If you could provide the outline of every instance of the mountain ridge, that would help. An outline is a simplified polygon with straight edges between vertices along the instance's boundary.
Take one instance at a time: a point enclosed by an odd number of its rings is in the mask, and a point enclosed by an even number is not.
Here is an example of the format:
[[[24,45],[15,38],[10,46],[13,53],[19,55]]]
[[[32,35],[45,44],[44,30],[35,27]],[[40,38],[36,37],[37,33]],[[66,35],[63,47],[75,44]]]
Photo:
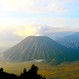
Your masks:
[[[71,35],[64,37],[56,41],[58,42],[58,43],[68,48],[70,48],[79,49],[79,32],[78,32],[76,33],[75,33]]]
[[[71,52],[71,50],[68,49],[67,48],[62,46],[63,45],[58,44],[57,42],[46,36],[30,36],[26,38],[22,41],[16,45],[12,47],[6,51],[4,53],[4,58],[9,61],[9,60],[12,61],[27,61],[36,60],[34,59],[39,60],[40,60],[40,59],[47,63],[51,63],[56,64],[66,61],[70,61],[74,60],[72,61],[77,60],[71,56],[69,52],[70,51]],[[73,53],[75,55],[77,59],[79,58],[77,54],[76,56],[75,54],[72,50],[72,55]],[[68,50],[69,50],[68,52],[67,50]]]

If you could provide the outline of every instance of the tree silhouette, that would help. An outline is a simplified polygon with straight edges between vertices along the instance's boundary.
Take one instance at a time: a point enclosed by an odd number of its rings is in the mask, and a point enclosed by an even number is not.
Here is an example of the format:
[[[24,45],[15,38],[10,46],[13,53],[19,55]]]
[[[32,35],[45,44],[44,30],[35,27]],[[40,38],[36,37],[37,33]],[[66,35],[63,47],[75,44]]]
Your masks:
[[[28,72],[26,70],[26,68],[24,68],[23,73],[24,73]]]
[[[23,72],[20,76],[21,78],[22,79],[47,79],[41,75],[37,74],[39,68],[33,64],[31,67],[32,68],[28,70],[28,71],[27,73],[25,68]]]
[[[32,73],[33,74],[37,74],[37,72],[39,68],[33,64],[31,67],[31,68],[28,72]]]
[[[0,72],[3,72],[3,68],[0,68]]]
[[[27,71],[25,67],[23,71],[20,75],[21,76],[14,75],[16,74],[11,74],[3,71],[3,68],[0,68],[0,79],[46,79],[44,76],[40,75],[37,73],[39,68],[33,64],[31,67],[32,68]]]

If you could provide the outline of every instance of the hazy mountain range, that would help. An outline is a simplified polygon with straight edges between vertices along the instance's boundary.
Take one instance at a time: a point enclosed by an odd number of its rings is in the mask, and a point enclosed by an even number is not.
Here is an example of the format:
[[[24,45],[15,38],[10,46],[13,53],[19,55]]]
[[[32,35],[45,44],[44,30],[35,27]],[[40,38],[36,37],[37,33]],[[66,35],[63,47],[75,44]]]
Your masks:
[[[35,60],[44,62],[52,64],[56,64],[64,62],[76,61],[77,60],[78,62],[79,58],[79,51],[74,49],[68,48],[65,47],[61,45],[55,41],[50,38],[46,36],[31,36],[27,37],[22,41],[16,45],[12,47],[6,51],[4,52],[4,56],[5,60],[10,61],[31,61]]]
[[[79,32],[72,34],[64,37],[56,41],[59,43],[64,46],[68,48],[72,48],[79,49]]]
[[[57,40],[62,39],[62,38],[76,33],[77,32],[73,33],[75,32],[56,32],[52,33],[52,34],[47,37],[49,37],[56,41]]]

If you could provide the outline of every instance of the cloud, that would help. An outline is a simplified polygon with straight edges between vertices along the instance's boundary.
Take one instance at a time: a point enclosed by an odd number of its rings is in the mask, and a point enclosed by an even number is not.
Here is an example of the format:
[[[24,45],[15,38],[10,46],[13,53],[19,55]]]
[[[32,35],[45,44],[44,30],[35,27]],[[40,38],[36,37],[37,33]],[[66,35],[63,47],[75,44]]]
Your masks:
[[[3,27],[0,27],[0,32],[4,32],[2,31],[6,28]]]
[[[24,27],[20,29],[19,27],[16,32],[13,33],[16,34],[20,36],[24,36],[35,35],[37,31],[36,27],[37,28],[38,27],[30,26],[30,23],[29,25],[23,26],[21,27]]]
[[[49,36],[56,32],[78,32],[79,31],[79,27],[74,28],[76,27],[63,26],[61,26],[57,27],[59,26],[55,27],[45,25],[35,24],[27,24],[18,28],[16,28],[16,30],[12,33],[21,37],[34,36],[40,35],[47,36],[45,35]]]
[[[26,23],[31,24],[29,23],[44,24],[51,26],[49,25],[55,26],[59,25],[60,26],[65,26],[63,25],[64,23],[64,18],[65,20],[64,14],[70,13],[70,10],[71,9],[73,9],[74,12],[71,13],[72,15],[75,11],[76,12],[73,8],[74,5],[74,9],[75,7],[74,3],[72,7],[72,4],[70,3],[78,2],[78,0],[2,0],[2,1],[0,0],[0,26],[13,26],[22,25]],[[61,17],[62,18],[57,18],[57,17]],[[71,6],[71,7],[69,6],[70,4]],[[58,15],[60,16],[57,16]],[[49,18],[50,17],[52,18]]]
[[[57,31],[55,32],[64,31],[78,31],[79,25],[79,19],[78,18],[74,19],[76,18],[72,18],[64,17],[66,18],[62,17],[63,18],[59,17],[57,18],[43,17],[45,18],[40,18],[39,21],[43,22],[41,23],[43,24],[36,22],[35,23],[33,19],[33,21],[34,23],[29,22],[29,24],[26,20],[27,23],[17,23],[16,20],[12,19],[14,20],[13,24],[14,22],[13,26],[11,22],[10,21],[11,24],[8,23],[10,22],[3,23],[5,24],[1,23],[5,26],[0,26],[0,32],[8,32],[8,31],[16,35],[20,35],[18,36],[23,37],[31,35],[43,35],[47,33],[48,31],[51,32],[51,33]],[[38,19],[39,18],[35,19],[36,20],[38,20]]]
[[[48,27],[42,25],[36,24],[26,24],[21,27],[21,29],[18,25],[19,28],[16,28],[16,29],[13,34],[18,35],[22,37],[32,36],[37,35],[35,36],[40,35],[46,30],[47,30]]]
[[[18,12],[16,11],[20,12],[31,13],[37,13],[46,12],[44,13],[48,12],[46,13],[51,12],[59,13],[63,12],[67,12],[66,8],[64,6],[64,2],[66,1],[58,0],[2,0],[4,1],[0,1],[1,8],[0,9],[1,12],[12,12],[13,11]]]
[[[79,28],[70,27],[66,26],[57,28],[53,27],[55,28],[51,28],[46,32],[50,34],[51,34],[55,32],[79,32]]]
[[[51,18],[53,17],[48,17],[46,18],[47,17],[41,19],[41,21],[45,24],[49,26],[60,28],[58,27],[65,27],[63,26],[67,27],[72,28],[74,27],[75,28],[79,27],[79,18],[75,18],[65,17],[57,17]]]

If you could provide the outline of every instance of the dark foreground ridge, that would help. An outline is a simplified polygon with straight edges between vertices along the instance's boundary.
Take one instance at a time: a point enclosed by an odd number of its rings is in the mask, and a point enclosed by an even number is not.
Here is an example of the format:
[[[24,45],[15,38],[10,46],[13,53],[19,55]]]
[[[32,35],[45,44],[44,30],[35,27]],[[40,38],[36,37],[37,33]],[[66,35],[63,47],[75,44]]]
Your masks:
[[[8,73],[3,71],[3,68],[0,68],[0,79],[46,79],[44,76],[40,75],[37,73],[39,68],[37,66],[33,65],[30,67],[32,68],[27,71],[26,71],[25,67],[22,73],[21,72],[20,76],[18,76],[14,74]]]

